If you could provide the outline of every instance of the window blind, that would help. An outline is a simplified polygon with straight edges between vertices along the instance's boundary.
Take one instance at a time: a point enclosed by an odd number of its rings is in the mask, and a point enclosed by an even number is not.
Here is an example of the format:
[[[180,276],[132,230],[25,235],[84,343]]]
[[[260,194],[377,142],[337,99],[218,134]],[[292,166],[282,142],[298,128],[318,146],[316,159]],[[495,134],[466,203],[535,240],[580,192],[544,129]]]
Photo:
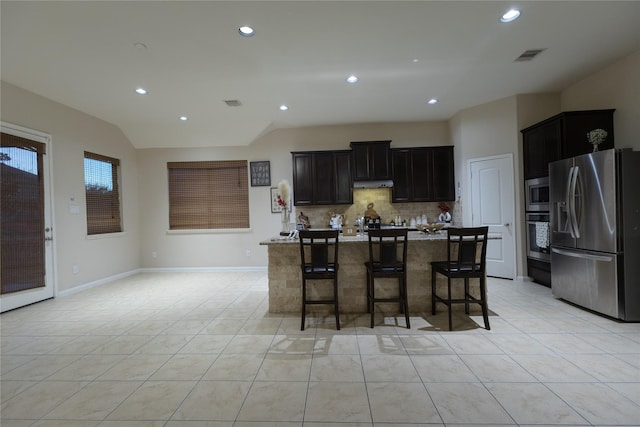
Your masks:
[[[190,229],[216,229],[249,228],[248,174],[247,161],[199,161],[195,162],[167,162],[169,186],[169,225],[171,230]]]
[[[87,231],[89,235],[122,232],[118,172],[120,161],[117,159],[89,152],[84,152],[84,159],[87,223]]]

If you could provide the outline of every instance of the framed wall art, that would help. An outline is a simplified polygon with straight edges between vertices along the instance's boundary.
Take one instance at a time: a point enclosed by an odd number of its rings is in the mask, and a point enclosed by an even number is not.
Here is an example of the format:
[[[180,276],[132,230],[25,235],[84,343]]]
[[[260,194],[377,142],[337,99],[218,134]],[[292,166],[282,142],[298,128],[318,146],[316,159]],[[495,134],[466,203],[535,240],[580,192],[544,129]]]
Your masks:
[[[283,206],[279,205],[278,202],[278,197],[279,191],[278,187],[271,187],[271,212],[274,213],[278,213],[282,212],[283,208]],[[290,213],[292,209],[291,206],[291,201],[290,199],[287,203],[287,209]]]
[[[255,162],[250,162],[250,168],[251,186],[271,186],[270,167],[270,161],[257,161]]]

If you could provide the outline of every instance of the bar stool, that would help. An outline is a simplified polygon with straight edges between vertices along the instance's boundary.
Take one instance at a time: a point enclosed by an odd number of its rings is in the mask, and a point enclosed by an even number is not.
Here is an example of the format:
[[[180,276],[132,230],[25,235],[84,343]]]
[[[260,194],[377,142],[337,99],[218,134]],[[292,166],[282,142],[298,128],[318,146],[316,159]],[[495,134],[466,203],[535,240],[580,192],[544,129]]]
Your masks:
[[[432,314],[436,315],[436,303],[440,302],[448,306],[448,312],[449,330],[452,330],[452,304],[465,303],[465,313],[469,315],[469,303],[476,303],[481,306],[486,330],[490,330],[486,292],[486,262],[488,227],[476,227],[474,228],[447,228],[447,261],[437,261],[431,262],[432,275],[431,279],[432,291]],[[447,277],[448,289],[447,298],[436,295],[436,278],[437,272]],[[463,298],[452,298],[452,279],[463,279],[464,287]],[[480,283],[480,297],[476,298],[469,293],[469,282],[470,278],[478,278]]]
[[[306,304],[333,304],[335,313],[336,325],[337,330],[340,330],[338,295],[338,285],[337,281],[339,264],[338,265],[339,230],[300,230],[299,235],[301,261],[302,287],[301,330],[304,330],[305,324]],[[307,294],[307,280],[332,280],[333,288],[333,299],[308,299]]]
[[[371,319],[371,328],[374,328],[374,315],[375,303],[386,302],[397,302],[400,306],[400,312],[405,314],[406,326],[410,328],[409,312],[407,298],[406,264],[407,250],[407,228],[401,229],[372,229],[368,230],[369,244],[369,260],[365,264],[367,272],[367,285],[368,307]],[[394,297],[377,298],[375,294],[375,278],[398,278],[398,295]]]

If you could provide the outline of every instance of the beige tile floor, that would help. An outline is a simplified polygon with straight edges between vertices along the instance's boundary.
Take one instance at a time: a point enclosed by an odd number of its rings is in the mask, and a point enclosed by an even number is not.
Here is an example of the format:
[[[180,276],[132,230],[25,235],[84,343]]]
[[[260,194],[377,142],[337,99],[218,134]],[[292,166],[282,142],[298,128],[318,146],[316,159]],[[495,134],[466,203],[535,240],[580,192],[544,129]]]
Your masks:
[[[601,317],[554,299],[549,289],[536,284],[489,279],[491,332],[477,326],[482,317],[456,315],[454,332],[447,331],[444,308],[436,317],[426,314],[411,316],[412,329],[408,330],[393,316],[379,318],[375,329],[369,329],[367,316],[343,315],[341,332],[333,330],[333,316],[309,316],[306,331],[299,331],[299,315],[272,315],[268,313],[266,272],[225,272],[217,273],[148,273],[140,274],[76,294],[12,311],[1,316],[1,426],[130,427],[156,426],[177,427],[315,426],[351,427],[369,426],[626,425],[640,426],[640,324],[625,324]]]

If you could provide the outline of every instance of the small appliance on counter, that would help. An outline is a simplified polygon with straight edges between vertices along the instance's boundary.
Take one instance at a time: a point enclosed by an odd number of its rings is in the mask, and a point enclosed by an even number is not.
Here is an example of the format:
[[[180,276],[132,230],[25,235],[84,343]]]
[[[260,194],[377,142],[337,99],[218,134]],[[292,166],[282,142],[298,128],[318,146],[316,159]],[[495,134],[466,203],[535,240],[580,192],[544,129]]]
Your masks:
[[[380,229],[382,225],[380,217],[373,218],[369,217],[365,217],[365,226],[369,229]]]

